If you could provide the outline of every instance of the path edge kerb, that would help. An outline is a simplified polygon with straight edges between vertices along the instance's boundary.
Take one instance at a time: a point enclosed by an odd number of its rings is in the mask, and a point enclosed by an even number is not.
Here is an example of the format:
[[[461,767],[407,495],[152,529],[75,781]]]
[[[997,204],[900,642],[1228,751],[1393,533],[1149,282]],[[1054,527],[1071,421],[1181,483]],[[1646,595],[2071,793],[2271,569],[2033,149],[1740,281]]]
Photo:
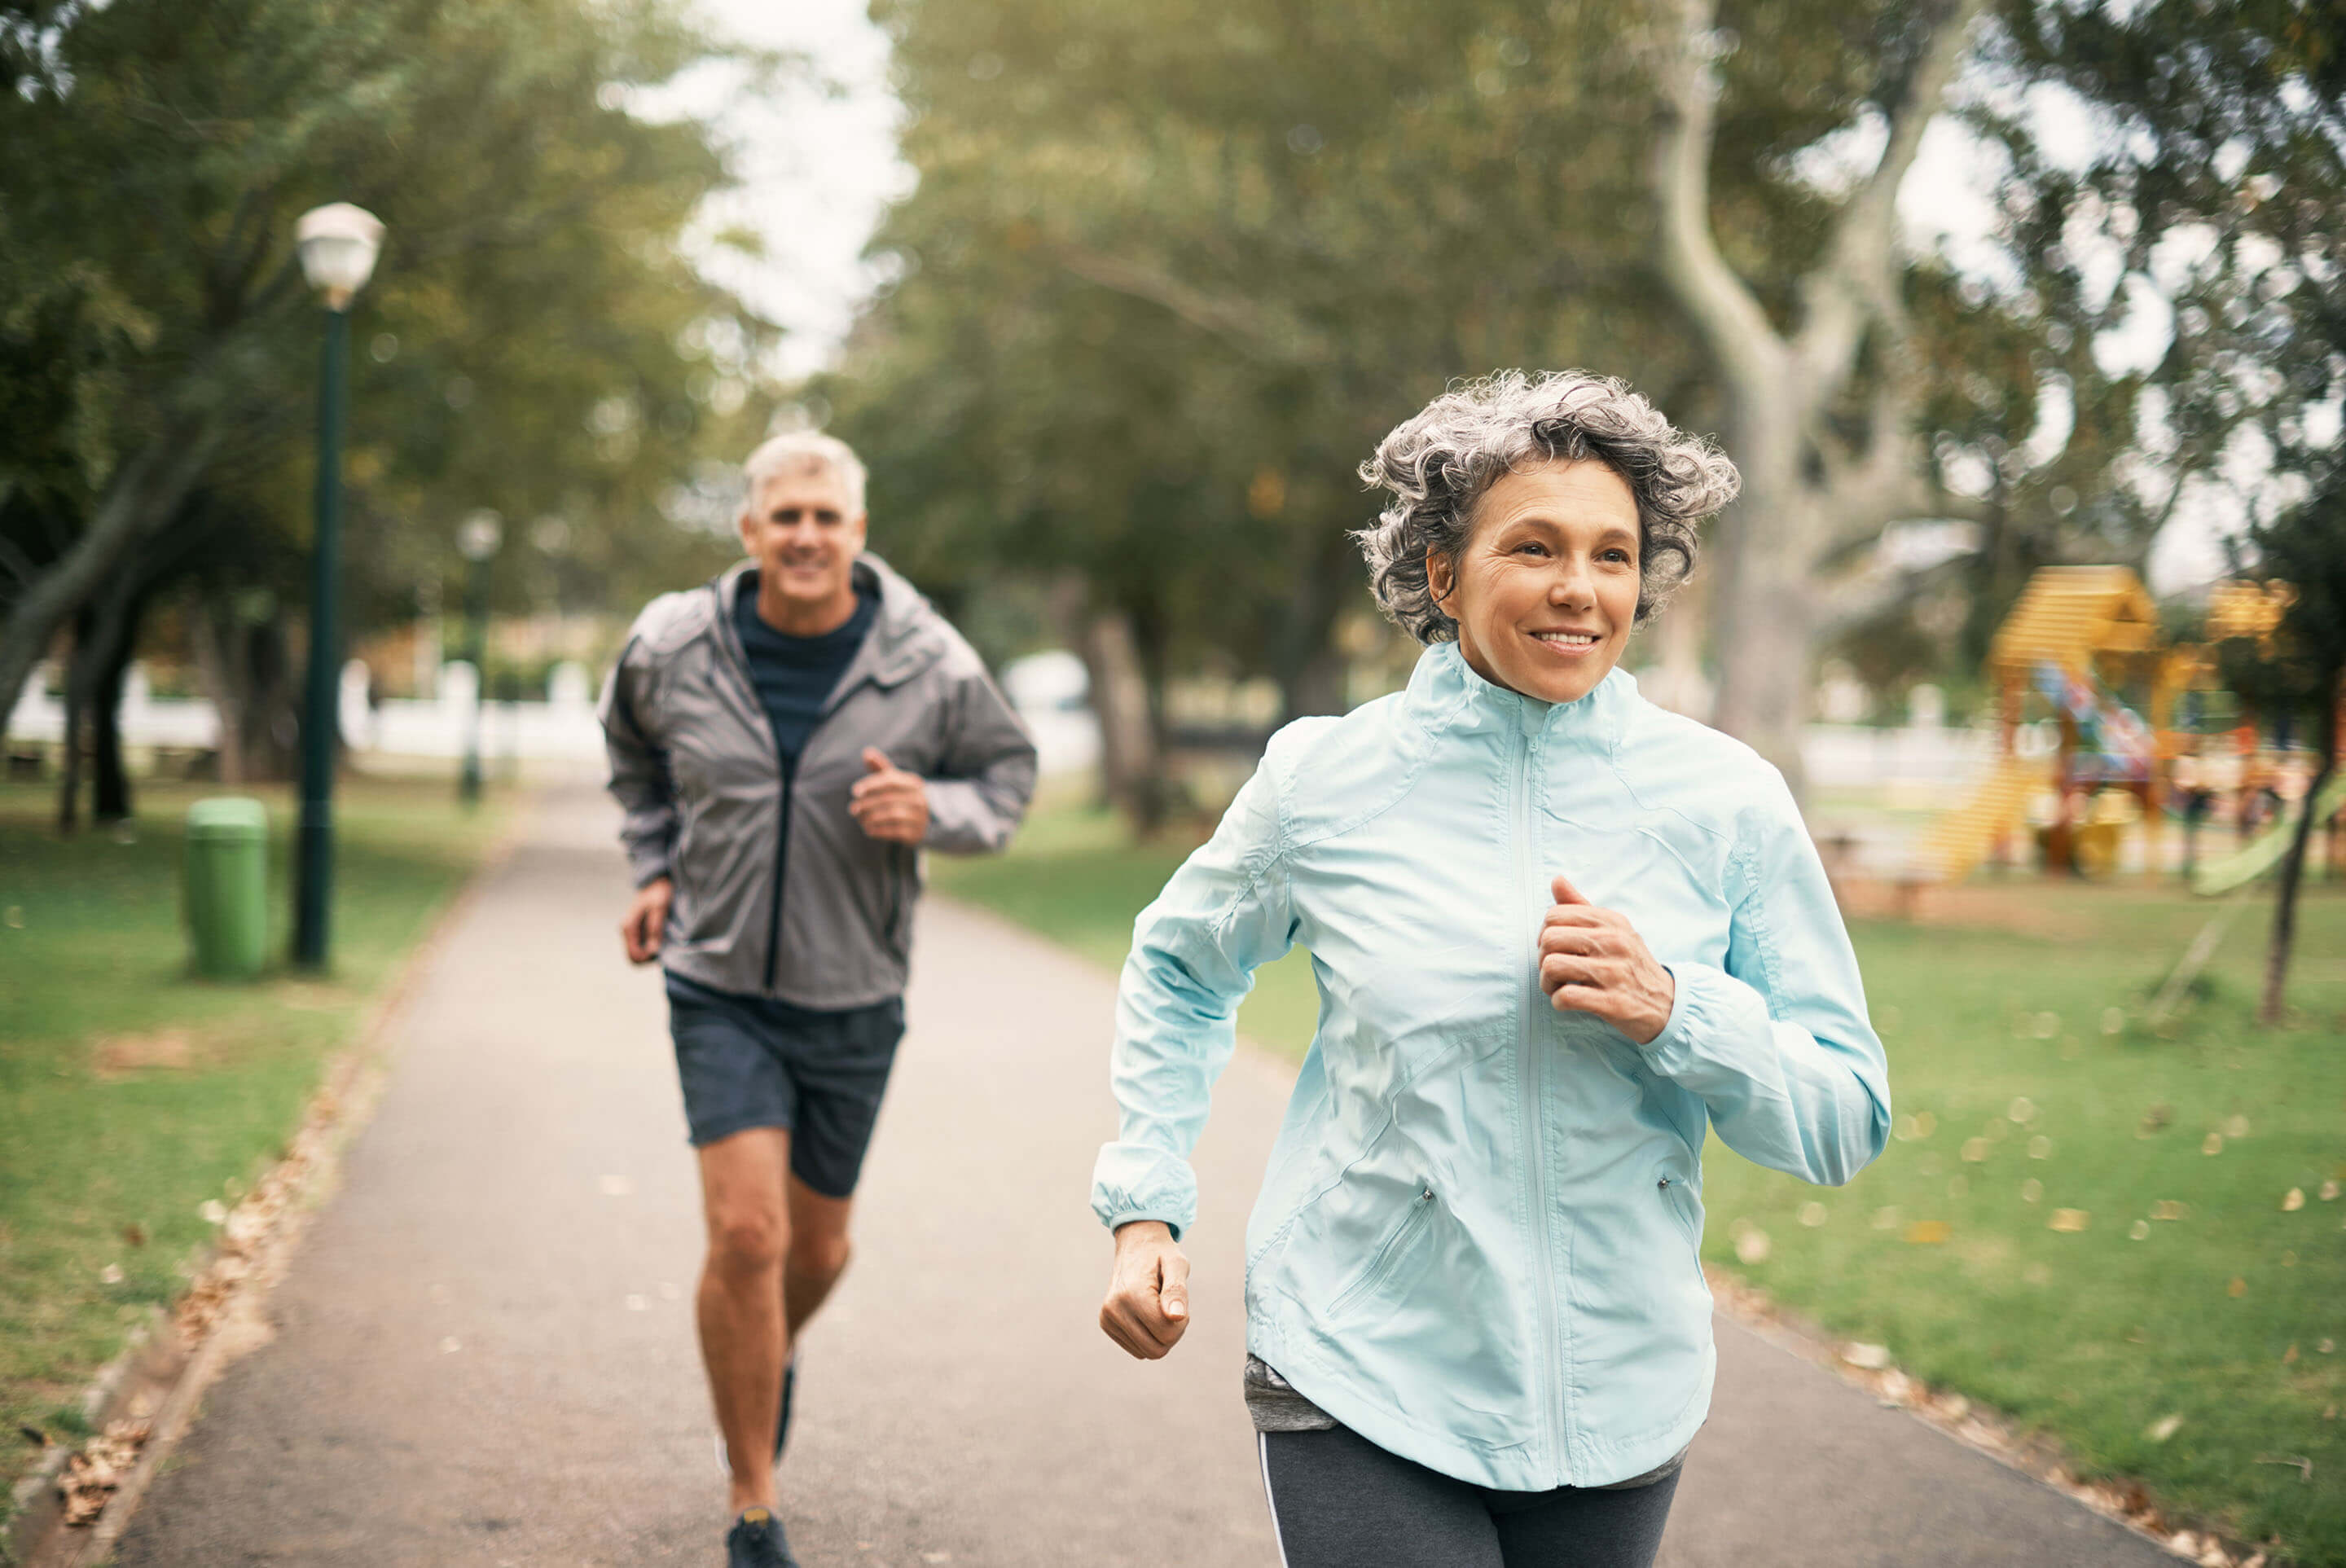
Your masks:
[[[370,1120],[391,1063],[386,1041],[413,1000],[423,975],[489,885],[507,867],[542,792],[529,789],[513,799],[512,814],[465,880],[425,916],[426,928],[371,1004],[348,1040],[330,1055],[288,1138],[316,1135],[307,1155],[288,1154],[254,1182],[247,1199],[269,1191],[293,1161],[306,1156],[309,1166],[285,1192],[282,1217],[251,1249],[250,1273],[223,1300],[202,1333],[191,1341],[178,1327],[178,1308],[223,1255],[217,1242],[201,1249],[181,1294],[131,1331],[123,1349],[89,1380],[79,1401],[95,1434],[138,1406],[151,1411],[152,1431],[132,1469],[94,1523],[85,1527],[66,1526],[56,1482],[81,1443],[57,1444],[13,1487],[11,1516],[0,1539],[0,1563],[31,1568],[74,1568],[105,1562],[135,1513],[148,1486],[193,1424],[202,1395],[237,1357],[266,1341],[268,1331],[257,1314],[291,1262],[310,1221],[330,1198],[338,1182],[342,1154]]]

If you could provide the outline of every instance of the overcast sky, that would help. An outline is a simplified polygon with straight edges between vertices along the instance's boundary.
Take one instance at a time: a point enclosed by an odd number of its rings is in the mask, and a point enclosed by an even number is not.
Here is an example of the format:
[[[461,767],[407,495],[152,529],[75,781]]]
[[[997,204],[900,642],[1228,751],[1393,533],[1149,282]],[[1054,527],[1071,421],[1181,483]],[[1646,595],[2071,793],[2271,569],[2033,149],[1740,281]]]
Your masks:
[[[738,76],[723,72],[697,73],[643,107],[711,117],[734,145],[740,188],[715,200],[700,226],[706,235],[739,226],[764,237],[762,258],[704,246],[706,270],[789,330],[780,372],[796,376],[832,359],[872,280],[860,253],[889,202],[908,192],[913,178],[893,150],[898,107],[888,87],[888,39],[870,21],[862,0],[700,0],[716,28],[750,44],[805,53],[837,91],[745,92]],[[1910,244],[1943,250],[1957,266],[1996,273],[1992,187],[1998,168],[1966,133],[1944,119],[1932,127],[1900,197]],[[2152,585],[2162,592],[2206,580],[2224,571],[2221,536],[2236,524],[2239,508],[2208,494],[2183,508],[2152,553]],[[2153,358],[2163,348],[2171,320],[2152,295],[2104,352],[2105,361]],[[2041,137],[2084,150],[2095,133],[2084,116],[2053,97],[2031,103]],[[1879,153],[1879,139],[1859,132],[1814,159],[1813,176],[1830,182],[1836,164],[1862,168]]]

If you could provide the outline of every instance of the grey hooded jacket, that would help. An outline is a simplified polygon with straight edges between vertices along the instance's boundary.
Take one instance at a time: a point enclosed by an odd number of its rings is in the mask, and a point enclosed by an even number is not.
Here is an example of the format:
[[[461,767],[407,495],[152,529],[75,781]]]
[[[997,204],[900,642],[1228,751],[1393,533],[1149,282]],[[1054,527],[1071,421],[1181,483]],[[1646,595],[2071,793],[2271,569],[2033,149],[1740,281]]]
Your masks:
[[[1035,778],[1035,747],[973,649],[911,584],[867,552],[853,567],[860,585],[878,590],[877,617],[793,766],[787,768],[751,681],[730,608],[755,570],[747,562],[699,587],[658,597],[638,616],[600,705],[614,793],[627,813],[621,831],[637,886],[667,875],[675,885],[661,956],[668,972],[717,990],[830,1011],[866,1005],[900,994],[906,983],[913,911],[923,884],[920,850],[867,837],[847,810],[867,746],[926,780],[930,820],[925,846],[956,853],[1001,850],[1021,820]]]

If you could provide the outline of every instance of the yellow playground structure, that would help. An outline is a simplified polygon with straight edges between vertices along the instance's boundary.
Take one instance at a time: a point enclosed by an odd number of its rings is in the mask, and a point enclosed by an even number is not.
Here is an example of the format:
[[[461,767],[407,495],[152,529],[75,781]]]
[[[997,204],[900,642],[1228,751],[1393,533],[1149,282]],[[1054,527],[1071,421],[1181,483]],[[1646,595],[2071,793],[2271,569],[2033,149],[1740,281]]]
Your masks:
[[[2232,799],[2242,841],[2221,860],[2192,868],[2193,889],[2208,895],[2228,891],[2277,864],[2298,813],[2310,806],[2318,821],[2333,820],[2346,805],[2346,770],[2313,802],[2292,799],[2289,769],[2303,758],[2263,749],[2253,722],[2214,736],[2176,723],[2177,700],[2187,693],[2210,694],[2217,684],[2215,658],[2202,644],[2169,644],[2160,631],[2156,605],[2135,574],[2126,567],[2078,565],[2040,568],[1993,640],[1989,667],[1999,698],[1999,748],[1994,763],[1968,800],[1933,820],[1916,846],[1911,875],[1918,881],[1958,882],[2025,827],[2034,828],[2048,871],[2113,868],[2122,827],[2138,820],[2150,836],[2150,865],[2162,864],[2157,833],[2171,799],[2194,824],[2227,797]],[[2287,585],[2235,582],[2217,585],[2207,606],[2209,643],[2234,637],[2270,639],[2290,599]],[[2056,722],[2057,744],[2035,755],[2023,745],[2024,721],[2032,694]],[[2259,832],[2249,833],[2257,807],[2276,803]],[[2050,797],[2050,820],[2031,823],[2032,809]],[[2333,821],[2332,857],[2341,849]]]
[[[2137,798],[2145,821],[2155,821],[2162,802],[2158,735],[2169,719],[2176,694],[2198,668],[2196,650],[2169,648],[2159,632],[2156,604],[2133,571],[2121,566],[2053,566],[2036,572],[1993,641],[1989,663],[1999,700],[1999,748],[1996,762],[1970,799],[1933,821],[1918,846],[1915,870],[1923,881],[1960,881],[2026,820],[2032,802],[2050,789],[2066,804],[2046,832],[2047,869],[2076,866],[2080,837],[2101,826],[2066,809],[2076,798],[2113,787]],[[2059,747],[2049,755],[2029,757],[2018,746],[2026,697],[2034,690],[2045,697],[2058,721]],[[2116,696],[2129,688],[2147,688],[2147,722]]]

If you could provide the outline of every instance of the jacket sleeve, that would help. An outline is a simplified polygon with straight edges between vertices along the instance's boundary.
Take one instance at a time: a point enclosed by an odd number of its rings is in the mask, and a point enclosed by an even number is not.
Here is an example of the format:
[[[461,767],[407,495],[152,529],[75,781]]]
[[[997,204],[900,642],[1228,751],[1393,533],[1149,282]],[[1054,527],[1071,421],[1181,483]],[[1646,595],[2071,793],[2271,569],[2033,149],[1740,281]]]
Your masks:
[[[935,776],[924,779],[930,821],[923,842],[929,848],[953,853],[985,853],[1003,850],[1023,818],[1036,779],[1036,750],[1025,728],[994,682],[979,667],[955,682],[945,741]]]
[[[1163,1220],[1178,1237],[1193,1223],[1197,1203],[1196,1179],[1188,1158],[1206,1122],[1211,1087],[1233,1054],[1236,1008],[1253,984],[1253,970],[1286,953],[1294,939],[1287,865],[1281,855],[1276,787],[1268,759],[1230,804],[1212,839],[1192,854],[1138,919],[1119,987],[1110,1078],[1119,1112],[1119,1136],[1103,1146],[1096,1164],[1091,1206],[1109,1229],[1137,1220]]]
[[[1745,815],[1729,872],[1731,891],[1739,883],[1724,970],[1701,963],[1669,963],[1677,992],[1669,1021],[1645,1050],[1656,1070],[1702,1098],[1723,1142],[1753,1162],[1822,1185],[1843,1185],[1881,1153],[1891,1124],[1886,1054],[1870,1024],[1857,963],[1822,866],[1788,789],[1771,777],[1768,799]]]
[[[631,638],[606,683],[598,716],[605,734],[609,769],[608,789],[624,809],[620,833],[636,888],[671,874],[671,855],[677,824],[675,797],[665,749],[655,743],[642,727],[638,704],[645,676],[639,641]]]

